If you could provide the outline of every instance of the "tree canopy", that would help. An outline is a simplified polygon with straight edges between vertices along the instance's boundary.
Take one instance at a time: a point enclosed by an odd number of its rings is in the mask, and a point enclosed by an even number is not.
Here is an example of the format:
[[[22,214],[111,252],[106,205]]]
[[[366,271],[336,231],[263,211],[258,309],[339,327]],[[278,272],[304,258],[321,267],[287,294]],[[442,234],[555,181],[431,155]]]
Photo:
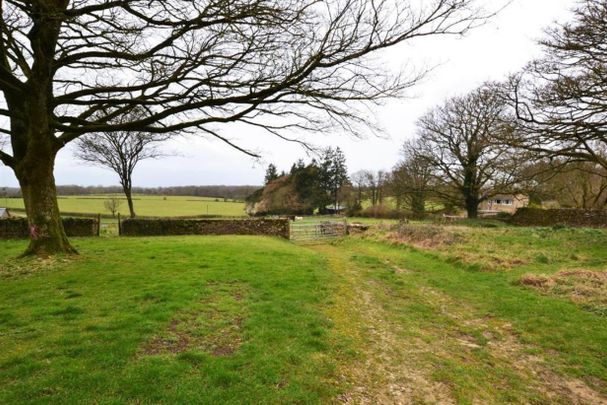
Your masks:
[[[585,0],[580,2],[575,12],[573,21],[555,27],[547,32],[547,38],[541,42],[544,52],[543,56],[529,64],[521,73],[510,78],[510,99],[514,106],[519,120],[519,131],[512,143],[517,146],[532,151],[538,156],[553,159],[561,156],[572,162],[592,162],[607,170],[606,150],[607,150],[607,4],[604,0]]]
[[[420,159],[420,163],[429,169],[433,180],[433,193],[454,206],[464,207],[472,219],[477,216],[479,204],[494,194],[506,192],[518,181],[518,174],[523,156],[501,140],[514,130],[513,118],[497,87],[490,82],[464,96],[451,98],[422,117],[418,123],[418,139],[410,153],[414,159]]]
[[[27,253],[38,254],[73,252],[60,221],[53,172],[55,156],[65,145],[86,134],[125,131],[141,131],[153,133],[198,133],[215,137],[252,156],[257,153],[238,146],[219,130],[222,123],[239,122],[264,129],[280,138],[300,142],[298,138],[289,137],[285,130],[324,130],[335,125],[360,134],[360,124],[370,124],[358,110],[364,105],[396,96],[419,80],[420,74],[392,74],[371,58],[379,51],[409,40],[434,34],[461,34],[485,18],[475,6],[475,0],[432,0],[422,2],[394,0],[8,0],[0,2],[2,17],[0,24],[0,116],[5,117],[0,126],[0,133],[8,135],[12,149],[0,151],[0,160],[14,170],[23,194],[32,237]],[[138,108],[143,114],[133,119],[117,119]]]

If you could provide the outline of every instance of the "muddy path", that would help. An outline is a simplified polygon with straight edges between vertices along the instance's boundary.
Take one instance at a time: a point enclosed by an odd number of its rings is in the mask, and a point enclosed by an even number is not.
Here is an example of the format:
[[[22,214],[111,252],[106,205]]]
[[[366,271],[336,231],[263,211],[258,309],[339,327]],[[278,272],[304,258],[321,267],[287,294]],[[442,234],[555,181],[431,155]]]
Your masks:
[[[338,276],[339,288],[328,314],[334,321],[336,333],[346,336],[353,336],[358,355],[340,369],[340,376],[349,388],[346,393],[336,398],[336,402],[358,404],[380,404],[523,403],[607,404],[607,398],[582,380],[563,375],[551,367],[548,353],[521,341],[507,320],[488,317],[468,303],[459,301],[434,288],[421,277],[412,278],[410,270],[398,266],[384,257],[350,247],[323,245],[310,248],[326,256],[328,269]]]

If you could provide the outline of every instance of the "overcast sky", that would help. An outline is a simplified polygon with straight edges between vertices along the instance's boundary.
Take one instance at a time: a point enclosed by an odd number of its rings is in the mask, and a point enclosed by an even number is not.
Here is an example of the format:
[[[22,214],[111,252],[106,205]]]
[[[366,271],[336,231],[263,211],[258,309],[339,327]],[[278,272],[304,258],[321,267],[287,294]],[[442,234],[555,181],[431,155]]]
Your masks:
[[[415,133],[415,122],[424,112],[451,96],[462,94],[489,80],[500,80],[519,69],[540,52],[536,43],[543,35],[543,30],[554,22],[568,20],[576,0],[514,0],[512,4],[486,25],[473,31],[463,38],[445,37],[426,38],[411,44],[404,44],[387,52],[385,56],[391,65],[399,66],[411,63],[418,67],[439,65],[424,81],[410,91],[407,99],[393,101],[375,111],[386,132],[382,138],[370,137],[360,140],[337,134],[316,134],[306,138],[319,146],[340,146],[345,152],[351,173],[361,169],[389,169],[398,161],[400,144]],[[259,161],[250,158],[217,141],[200,138],[175,140],[166,147],[175,153],[175,157],[141,163],[134,175],[134,186],[206,185],[217,184],[241,185],[262,184],[266,165],[272,161],[281,170],[288,170],[295,160],[306,157],[305,151],[300,147],[244,127],[224,128],[224,134],[246,146],[262,153],[263,159]],[[117,177],[111,171],[86,165],[75,160],[69,148],[61,152],[57,160],[55,174],[57,184],[98,185],[118,185]],[[3,167],[0,170],[0,186],[16,186],[17,182],[11,171]],[[490,7],[496,0],[485,0]]]

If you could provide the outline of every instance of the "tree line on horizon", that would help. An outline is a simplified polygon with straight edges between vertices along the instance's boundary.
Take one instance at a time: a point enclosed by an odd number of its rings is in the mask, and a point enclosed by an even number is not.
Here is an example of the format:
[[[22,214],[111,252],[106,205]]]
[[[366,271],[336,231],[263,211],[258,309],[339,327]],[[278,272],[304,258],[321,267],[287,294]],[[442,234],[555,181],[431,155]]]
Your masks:
[[[604,43],[607,36],[607,2],[598,0],[587,0],[578,4],[572,21],[549,29],[541,43],[543,55],[503,81],[485,83],[466,95],[450,98],[418,119],[416,135],[403,146],[403,159],[396,173],[408,180],[401,191],[421,199],[434,197],[450,207],[462,207],[472,219],[477,216],[479,204],[497,194],[506,193],[527,193],[535,200],[552,199],[566,207],[605,209],[607,205],[607,50]]]

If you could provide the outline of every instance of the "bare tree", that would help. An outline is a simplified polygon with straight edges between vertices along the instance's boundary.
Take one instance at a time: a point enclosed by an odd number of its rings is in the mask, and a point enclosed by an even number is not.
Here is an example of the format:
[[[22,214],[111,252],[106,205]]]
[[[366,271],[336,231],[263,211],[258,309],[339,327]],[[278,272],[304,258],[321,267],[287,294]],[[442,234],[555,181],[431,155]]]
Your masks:
[[[423,215],[425,211],[426,202],[431,190],[432,176],[433,171],[429,161],[419,154],[419,149],[417,144],[418,140],[409,140],[404,143],[402,151],[403,159],[396,166],[393,170],[391,178],[391,188],[396,200],[397,209],[402,209],[405,203],[415,215]]]
[[[104,206],[106,210],[107,210],[111,213],[112,217],[115,217],[118,212],[119,209],[122,204],[122,202],[119,198],[113,197],[112,197],[104,201]]]
[[[558,201],[561,206],[574,208],[597,209],[604,209],[607,205],[607,171],[600,165],[590,162],[570,162],[564,158],[558,158],[551,161],[541,161],[532,163],[528,169],[532,183],[532,192],[541,199],[554,200]]]
[[[510,81],[510,99],[516,110],[520,128],[515,138],[510,140],[513,145],[532,151],[537,158],[565,158],[571,162],[591,162],[607,169],[607,155],[600,152],[607,147],[607,49],[606,45],[607,31],[607,2],[600,0],[582,0],[575,12],[575,17],[572,22],[553,28],[547,32],[548,38],[540,42],[544,49],[544,56],[530,64]]]
[[[389,173],[383,170],[380,170],[376,172],[368,170],[363,171],[364,175],[364,180],[370,201],[373,206],[383,204],[384,199],[385,195],[385,188],[388,182],[389,177]]]
[[[420,119],[418,123],[418,134],[419,140],[416,148],[418,156],[431,168],[435,184],[433,192],[451,205],[464,207],[470,218],[476,218],[478,214],[478,207],[481,202],[497,193],[507,192],[517,183],[520,166],[519,161],[523,158],[522,154],[515,154],[511,148],[501,142],[503,135],[513,131],[512,119],[508,107],[494,85],[486,84],[466,96],[452,98],[443,105],[436,108]]]
[[[86,134],[137,131],[156,133],[197,133],[215,137],[250,155],[255,153],[238,146],[220,132],[219,125],[234,122],[260,127],[281,138],[299,142],[298,138],[287,138],[285,130],[327,130],[332,124],[356,132],[369,123],[359,111],[363,106],[399,95],[417,81],[421,75],[393,75],[370,57],[377,52],[410,39],[438,34],[461,34],[484,19],[474,5],[477,0],[430,0],[422,2],[395,0],[5,0],[0,3],[3,18],[0,22],[0,116],[5,116],[0,132],[9,136],[13,152],[0,152],[0,161],[13,169],[22,190],[31,231],[30,244],[26,254],[52,254],[58,252],[75,252],[65,234],[59,215],[53,169],[56,154],[68,143]],[[136,108],[146,111],[144,117],[124,122],[113,120]]]
[[[367,184],[366,181],[367,178],[366,171],[360,170],[350,176],[353,186],[355,190],[355,205],[358,209],[362,208],[363,196],[365,192]]]
[[[136,131],[118,131],[96,134],[88,134],[76,139],[76,156],[83,161],[113,170],[117,174],[124,193],[126,197],[131,219],[136,217],[132,196],[132,178],[135,167],[142,160],[159,158],[164,155],[159,149],[159,144],[167,139],[171,135]],[[134,113],[120,119],[127,120],[138,113]]]

